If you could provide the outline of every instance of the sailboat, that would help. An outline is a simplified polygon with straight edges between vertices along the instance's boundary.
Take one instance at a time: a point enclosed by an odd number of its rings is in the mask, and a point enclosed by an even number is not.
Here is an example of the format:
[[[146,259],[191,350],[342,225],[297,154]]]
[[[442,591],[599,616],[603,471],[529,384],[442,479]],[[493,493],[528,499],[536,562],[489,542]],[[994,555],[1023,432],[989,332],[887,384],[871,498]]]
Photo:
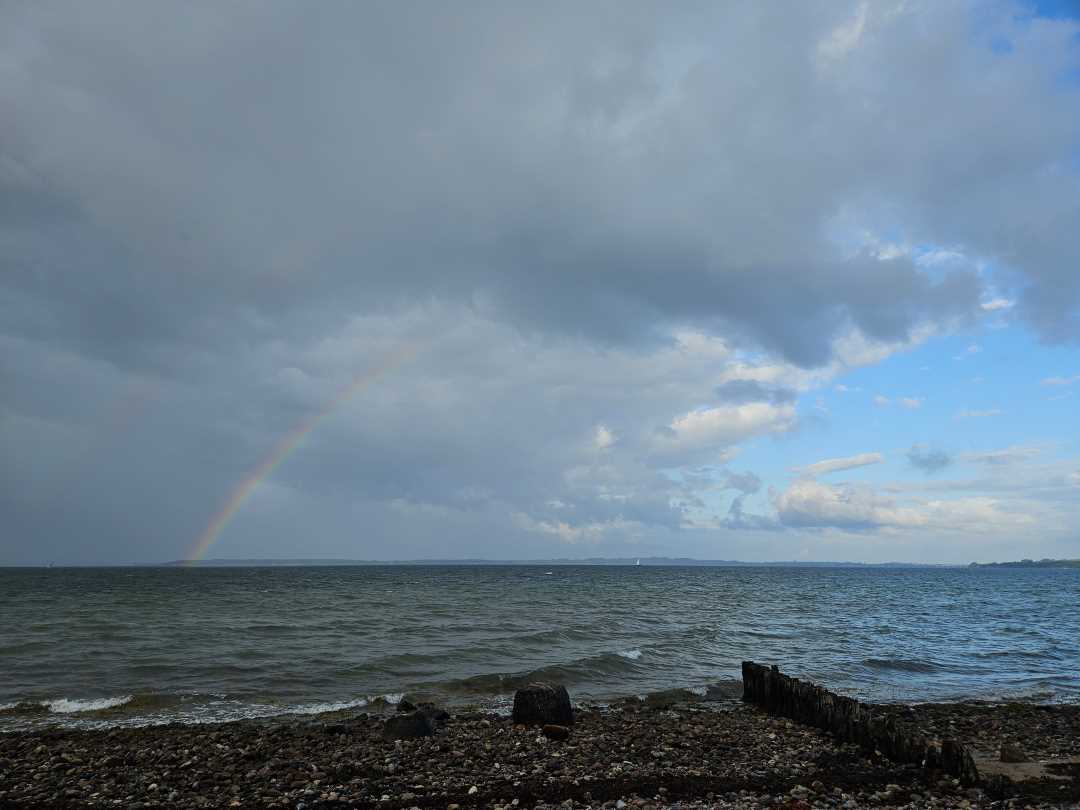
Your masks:
[[[635,565],[636,566],[641,566],[641,560],[639,559],[637,559]]]

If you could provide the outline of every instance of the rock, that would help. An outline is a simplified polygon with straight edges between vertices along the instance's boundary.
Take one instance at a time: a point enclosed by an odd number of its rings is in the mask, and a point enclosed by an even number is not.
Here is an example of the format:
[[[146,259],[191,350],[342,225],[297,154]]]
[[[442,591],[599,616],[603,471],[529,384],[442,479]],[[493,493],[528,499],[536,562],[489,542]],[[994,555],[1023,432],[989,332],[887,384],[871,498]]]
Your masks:
[[[742,685],[740,681],[732,681],[720,683],[710,684],[706,686],[705,694],[702,699],[706,701],[721,702],[725,701],[740,700],[742,693]]]
[[[413,712],[400,714],[386,719],[383,730],[383,738],[390,740],[396,740],[413,739],[432,736],[435,730],[435,726],[423,712],[418,710]]]
[[[1000,750],[1000,761],[1006,763],[1022,763],[1030,761],[1029,757],[1026,754],[1019,746],[1014,743],[1003,743]]]
[[[401,698],[396,707],[396,711],[404,713],[416,711],[417,706],[404,697]]]
[[[570,730],[567,726],[555,724],[545,724],[542,728],[542,733],[548,738],[554,740],[565,740],[569,738],[570,734]]]
[[[443,726],[450,720],[450,716],[448,712],[430,703],[424,703],[419,706],[419,710],[428,720],[431,725],[436,728]]]
[[[652,708],[663,709],[678,705],[701,700],[700,696],[696,695],[688,690],[680,688],[675,688],[647,694],[644,701],[645,705]]]
[[[554,724],[568,726],[574,723],[573,711],[568,693],[565,686],[542,683],[532,683],[515,693],[513,712],[513,722],[529,725],[537,725]]]

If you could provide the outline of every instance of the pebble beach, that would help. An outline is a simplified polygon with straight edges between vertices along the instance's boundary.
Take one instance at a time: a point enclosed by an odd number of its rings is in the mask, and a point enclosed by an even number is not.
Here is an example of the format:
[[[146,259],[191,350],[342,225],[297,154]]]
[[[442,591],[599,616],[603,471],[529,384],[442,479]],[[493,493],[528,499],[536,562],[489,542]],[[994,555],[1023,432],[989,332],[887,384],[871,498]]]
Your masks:
[[[394,740],[385,733],[392,713],[350,713],[197,726],[163,726],[101,730],[45,729],[0,734],[0,807],[274,807],[448,808],[486,807],[569,808],[756,807],[817,808],[898,807],[1080,807],[1080,706],[1019,704],[932,704],[880,707],[931,733],[955,736],[976,752],[983,768],[1007,770],[1012,778],[975,786],[913,765],[904,765],[734,699],[709,700],[678,690],[644,699],[630,698],[603,706],[579,705],[565,740],[497,713],[467,709],[441,716],[432,736]],[[1024,763],[999,764],[1002,745],[1023,753]]]

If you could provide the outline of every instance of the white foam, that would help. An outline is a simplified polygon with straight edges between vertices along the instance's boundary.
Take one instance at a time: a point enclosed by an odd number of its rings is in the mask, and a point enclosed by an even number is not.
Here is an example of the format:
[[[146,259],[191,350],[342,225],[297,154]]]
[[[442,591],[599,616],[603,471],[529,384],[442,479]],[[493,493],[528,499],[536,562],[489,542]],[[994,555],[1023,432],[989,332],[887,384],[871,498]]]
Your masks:
[[[395,705],[401,702],[404,697],[404,693],[388,693],[381,696],[382,700],[389,704]]]
[[[131,694],[122,696],[82,700],[76,700],[64,698],[53,700],[42,701],[41,705],[45,706],[49,711],[56,713],[72,713],[98,711],[114,708],[126,704],[134,698]]]
[[[632,660],[636,660],[642,657],[642,651],[639,649],[631,649],[629,650],[621,651],[617,652],[617,655]]]
[[[369,701],[363,698],[348,701],[325,702],[291,707],[287,709],[285,713],[291,714],[310,715],[341,711],[356,708],[360,708],[368,705]]]
[[[17,708],[20,704],[17,700],[16,702],[6,703],[0,703],[0,712],[9,710]]]
[[[705,696],[708,692],[707,686],[690,686],[692,687],[687,687],[687,691],[693,694],[700,696]]]

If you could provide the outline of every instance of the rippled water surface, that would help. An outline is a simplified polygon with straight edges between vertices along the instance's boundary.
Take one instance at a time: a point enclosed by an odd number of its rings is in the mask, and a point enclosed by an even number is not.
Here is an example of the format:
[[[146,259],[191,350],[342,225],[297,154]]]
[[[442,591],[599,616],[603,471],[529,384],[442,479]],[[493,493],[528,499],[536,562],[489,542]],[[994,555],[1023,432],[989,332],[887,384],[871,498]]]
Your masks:
[[[286,568],[0,569],[0,730],[47,723],[100,724],[218,720],[355,707],[408,692],[456,703],[504,703],[518,685],[541,676],[564,681],[575,698],[603,699],[678,686],[695,687],[737,677],[742,659],[779,664],[786,671],[871,700],[1019,699],[1080,701],[1080,570],[565,567],[353,567]]]

